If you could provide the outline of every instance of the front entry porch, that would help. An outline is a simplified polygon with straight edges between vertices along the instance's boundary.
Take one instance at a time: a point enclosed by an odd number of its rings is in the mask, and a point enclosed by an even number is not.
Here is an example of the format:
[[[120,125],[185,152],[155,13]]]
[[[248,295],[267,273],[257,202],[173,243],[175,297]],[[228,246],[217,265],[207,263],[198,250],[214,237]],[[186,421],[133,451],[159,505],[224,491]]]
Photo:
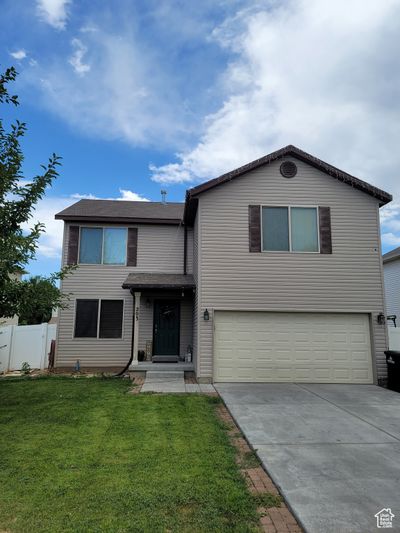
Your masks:
[[[139,372],[148,370],[167,371],[176,370],[193,372],[195,368],[193,357],[193,304],[195,287],[192,275],[168,274],[138,273],[129,275],[122,287],[129,289],[134,299],[133,311],[132,344],[132,359],[130,370]]]

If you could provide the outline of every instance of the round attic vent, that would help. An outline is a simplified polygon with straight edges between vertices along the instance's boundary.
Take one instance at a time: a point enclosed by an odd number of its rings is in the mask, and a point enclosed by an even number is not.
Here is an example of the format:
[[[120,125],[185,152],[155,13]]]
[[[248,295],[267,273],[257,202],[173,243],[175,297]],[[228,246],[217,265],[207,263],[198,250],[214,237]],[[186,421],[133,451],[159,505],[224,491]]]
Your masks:
[[[293,178],[297,173],[297,167],[295,163],[291,161],[285,161],[281,164],[280,169],[280,174],[286,178]]]

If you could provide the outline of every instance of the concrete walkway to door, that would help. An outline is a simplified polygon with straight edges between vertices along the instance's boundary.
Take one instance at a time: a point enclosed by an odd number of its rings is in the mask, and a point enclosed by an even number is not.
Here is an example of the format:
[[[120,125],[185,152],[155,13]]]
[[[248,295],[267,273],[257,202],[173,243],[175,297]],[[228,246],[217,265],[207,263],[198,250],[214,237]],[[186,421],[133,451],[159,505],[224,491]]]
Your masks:
[[[372,385],[273,384],[215,384],[216,388],[243,432],[306,531],[310,533],[341,533],[377,531],[377,523],[374,515],[383,509],[390,508],[394,515],[392,531],[400,531],[400,394]]]
[[[159,393],[198,393],[211,394],[216,392],[213,386],[209,384],[185,384],[184,371],[147,371],[145,381],[141,389],[142,393],[148,392]]]

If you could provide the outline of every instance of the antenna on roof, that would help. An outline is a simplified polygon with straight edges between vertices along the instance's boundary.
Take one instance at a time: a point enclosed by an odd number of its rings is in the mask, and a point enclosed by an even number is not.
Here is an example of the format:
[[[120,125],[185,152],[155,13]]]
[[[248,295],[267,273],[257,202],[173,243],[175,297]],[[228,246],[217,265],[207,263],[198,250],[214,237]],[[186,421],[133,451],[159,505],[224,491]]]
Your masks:
[[[161,190],[162,203],[164,204],[166,203],[166,199],[167,191],[165,190]]]

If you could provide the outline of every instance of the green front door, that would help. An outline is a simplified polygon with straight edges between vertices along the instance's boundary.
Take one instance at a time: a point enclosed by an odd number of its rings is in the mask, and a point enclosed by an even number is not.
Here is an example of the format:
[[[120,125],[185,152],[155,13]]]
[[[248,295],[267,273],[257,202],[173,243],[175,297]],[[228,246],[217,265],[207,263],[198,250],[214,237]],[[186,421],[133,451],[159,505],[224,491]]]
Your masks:
[[[153,344],[153,355],[160,356],[179,356],[180,330],[180,301],[176,300],[154,300],[154,321]]]

